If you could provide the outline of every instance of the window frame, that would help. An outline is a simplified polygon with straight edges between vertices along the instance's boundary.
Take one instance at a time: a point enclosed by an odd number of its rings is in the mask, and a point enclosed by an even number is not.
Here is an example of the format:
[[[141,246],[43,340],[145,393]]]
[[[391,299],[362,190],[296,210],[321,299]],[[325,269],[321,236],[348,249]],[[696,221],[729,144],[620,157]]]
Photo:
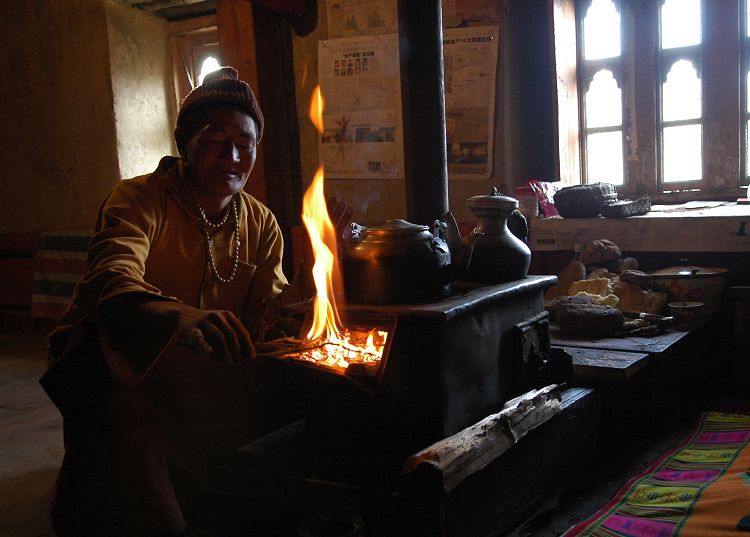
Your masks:
[[[660,8],[664,0],[612,0],[621,16],[621,55],[618,59],[622,72],[612,71],[622,92],[622,117],[624,184],[618,187],[621,199],[649,194],[655,202],[678,202],[701,198],[735,200],[742,192],[741,185],[747,184],[744,147],[746,118],[750,118],[744,107],[745,80],[741,80],[740,67],[747,69],[750,53],[750,40],[740,33],[743,0],[701,1],[702,40],[698,54],[689,59],[698,70],[702,89],[702,179],[698,181],[664,183],[662,179],[661,158],[662,149],[660,111],[661,80],[665,58],[680,57],[689,57],[682,51],[660,51],[659,24]],[[575,15],[580,137],[580,179],[583,184],[586,180],[585,90],[597,69],[590,67],[599,64],[613,64],[611,60],[583,60],[583,19],[592,0],[574,0]],[[740,64],[740,48],[745,52]],[[736,28],[736,32],[727,31],[727,27]]]
[[[217,15],[207,15],[181,21],[170,22],[168,26],[169,44],[172,56],[172,64],[176,107],[178,108],[182,101],[197,83],[201,65],[204,59],[210,56],[221,58]]]
[[[578,85],[580,89],[579,98],[580,129],[581,135],[580,147],[581,155],[581,182],[585,184],[600,181],[604,178],[588,178],[587,138],[589,134],[619,131],[621,132],[621,150],[623,154],[623,181],[627,181],[626,142],[626,129],[627,109],[625,105],[626,83],[625,62],[622,15],[621,0],[611,0],[621,17],[620,46],[620,56],[614,57],[589,60],[584,59],[585,48],[583,16],[576,18],[577,43],[580,44],[576,51],[579,68]],[[617,127],[586,127],[586,97],[594,77],[598,73],[603,70],[610,71],[621,92],[621,124]],[[583,14],[591,5],[593,0],[586,0],[579,3],[583,6]]]

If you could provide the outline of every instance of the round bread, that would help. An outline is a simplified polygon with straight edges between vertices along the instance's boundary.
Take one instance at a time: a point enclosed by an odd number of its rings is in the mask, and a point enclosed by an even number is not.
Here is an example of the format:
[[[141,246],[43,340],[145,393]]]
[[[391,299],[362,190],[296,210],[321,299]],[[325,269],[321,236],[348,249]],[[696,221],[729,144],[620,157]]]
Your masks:
[[[585,337],[602,337],[611,336],[621,329],[624,322],[624,316],[619,309],[609,306],[598,304],[562,304],[560,308],[557,323],[561,333],[567,335]]]
[[[586,266],[604,264],[610,261],[617,260],[621,255],[621,249],[612,241],[605,239],[598,239],[590,242],[585,245],[579,256],[579,261]]]
[[[639,270],[639,264],[636,258],[630,257],[626,257],[617,259],[608,263],[607,267],[611,272],[619,274],[627,270]]]

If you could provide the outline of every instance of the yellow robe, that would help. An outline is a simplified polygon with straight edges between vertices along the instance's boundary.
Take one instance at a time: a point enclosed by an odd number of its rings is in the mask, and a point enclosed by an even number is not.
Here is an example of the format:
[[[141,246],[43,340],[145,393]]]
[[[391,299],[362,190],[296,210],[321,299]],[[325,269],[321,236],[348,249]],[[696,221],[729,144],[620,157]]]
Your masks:
[[[240,237],[239,262],[235,278],[230,283],[220,283],[213,275],[207,263],[206,245],[186,180],[183,161],[165,156],[154,173],[123,181],[114,189],[101,206],[89,250],[88,271],[77,285],[72,304],[57,324],[64,330],[86,317],[96,321],[99,304],[121,293],[146,293],[158,300],[175,300],[202,309],[224,309],[233,311],[253,334],[257,331],[257,325],[270,301],[281,292],[286,282],[282,269],[283,237],[275,218],[269,209],[245,192],[241,192],[238,208]],[[171,338],[173,334],[156,334],[145,343],[131,337],[132,326],[122,326],[113,334],[100,334],[110,367],[124,382],[133,383],[150,367]],[[220,275],[226,276],[230,271],[233,227],[229,222],[213,235],[213,250]]]
[[[179,301],[199,308],[232,310],[252,332],[270,301],[280,293],[286,281],[281,268],[283,239],[275,218],[267,208],[243,191],[239,208],[240,249],[237,276],[228,284],[219,283],[207,265],[206,246],[188,188],[183,161],[165,156],[154,173],[120,182],[102,204],[89,250],[88,270],[77,286],[72,303],[51,336],[51,361],[41,383],[65,419],[66,451],[53,504],[53,523],[60,536],[176,534],[191,523],[186,492],[194,505],[202,505],[202,492],[215,474],[213,466],[227,459],[240,444],[269,425],[262,423],[266,409],[282,398],[273,393],[275,383],[266,381],[262,367],[249,363],[234,367],[221,366],[192,352],[171,334],[159,333],[135,322],[103,330],[97,318],[100,304],[121,293],[144,293],[157,300]],[[226,224],[214,235],[213,248],[220,275],[229,274],[233,224]]]

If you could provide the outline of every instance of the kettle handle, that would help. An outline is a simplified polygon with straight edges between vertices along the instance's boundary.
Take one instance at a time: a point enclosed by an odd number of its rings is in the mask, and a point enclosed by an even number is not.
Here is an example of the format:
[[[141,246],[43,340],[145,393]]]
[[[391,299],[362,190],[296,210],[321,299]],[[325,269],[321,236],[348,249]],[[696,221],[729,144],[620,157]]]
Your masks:
[[[433,237],[436,238],[442,239],[444,234],[447,233],[448,225],[444,222],[438,219],[433,222]]]
[[[350,225],[351,229],[351,240],[356,241],[361,240],[363,232],[367,229],[365,226],[358,224],[352,221]]]
[[[441,217],[441,229],[444,235],[444,239],[447,244],[452,256],[457,256],[463,246],[459,228],[455,218],[452,212],[448,211]]]

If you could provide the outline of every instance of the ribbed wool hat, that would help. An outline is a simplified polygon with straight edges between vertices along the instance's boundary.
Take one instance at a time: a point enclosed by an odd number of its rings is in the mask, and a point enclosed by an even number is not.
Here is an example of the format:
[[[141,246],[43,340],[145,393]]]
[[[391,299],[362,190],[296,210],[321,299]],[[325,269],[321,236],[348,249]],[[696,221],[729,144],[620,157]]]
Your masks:
[[[208,103],[217,102],[227,103],[235,105],[249,113],[256,123],[258,132],[258,142],[262,138],[264,127],[264,118],[254,93],[247,83],[239,79],[237,70],[232,67],[226,66],[206,75],[202,84],[191,91],[184,99],[179,109],[176,124],[177,128],[183,127],[185,117],[192,111]]]

